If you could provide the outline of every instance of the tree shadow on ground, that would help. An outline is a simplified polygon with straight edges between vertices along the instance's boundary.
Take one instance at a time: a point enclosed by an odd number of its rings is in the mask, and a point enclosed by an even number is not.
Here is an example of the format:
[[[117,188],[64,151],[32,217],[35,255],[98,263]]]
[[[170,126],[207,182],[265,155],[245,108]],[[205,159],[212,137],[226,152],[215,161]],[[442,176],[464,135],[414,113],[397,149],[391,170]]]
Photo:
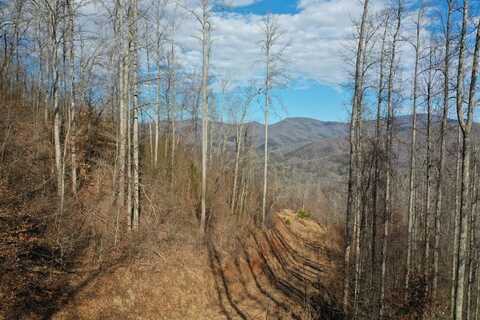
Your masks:
[[[2,300],[3,309],[0,313],[0,319],[3,315],[7,319],[49,319],[66,305],[85,287],[98,277],[114,271],[125,259],[126,255],[113,258],[99,268],[87,271],[78,271],[74,269],[85,255],[91,244],[92,236],[88,231],[77,225],[77,230],[69,229],[68,233],[72,240],[68,244],[58,239],[62,237],[57,235],[49,228],[54,222],[26,214],[16,214],[9,217],[1,216],[2,227],[0,231],[0,247],[2,251],[0,255],[0,280],[2,284],[0,295],[7,298]]]
[[[272,306],[277,311],[269,315],[274,318],[282,318],[281,314],[288,319],[301,319],[304,314],[309,313],[312,319],[337,320],[344,320],[345,318],[333,293],[322,284],[322,277],[325,272],[325,266],[295,249],[299,244],[288,243],[299,239],[290,236],[287,240],[285,231],[274,228],[270,230],[250,233],[248,244],[239,238],[241,255],[234,258],[234,276],[232,276],[232,270],[226,271],[219,253],[211,237],[207,241],[210,266],[214,277],[219,303],[227,319],[238,317],[249,320],[250,310],[246,310],[245,300],[263,310],[269,314]],[[318,248],[312,243],[306,249],[318,254]],[[252,287],[248,287],[247,278],[253,281]],[[243,265],[241,260],[240,256],[246,260]]]

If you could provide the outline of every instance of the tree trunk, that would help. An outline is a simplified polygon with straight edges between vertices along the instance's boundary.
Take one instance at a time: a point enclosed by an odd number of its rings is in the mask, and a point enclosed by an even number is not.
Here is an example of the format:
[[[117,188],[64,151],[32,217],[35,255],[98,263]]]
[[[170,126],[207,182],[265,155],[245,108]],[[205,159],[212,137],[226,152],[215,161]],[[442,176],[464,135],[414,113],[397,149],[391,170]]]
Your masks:
[[[389,226],[390,222],[392,206],[391,193],[392,165],[393,120],[393,83],[395,71],[396,48],[400,32],[402,8],[401,0],[398,1],[397,18],[397,24],[392,44],[390,61],[387,92],[387,117],[386,140],[386,146],[385,150],[386,154],[386,178],[385,191],[384,224],[384,230],[382,248],[382,259],[380,295],[380,319],[383,319],[385,315],[385,286],[388,249]]]
[[[154,161],[154,168],[157,169],[158,167],[158,162],[160,143],[160,128],[161,100],[161,48],[162,34],[160,30],[161,23],[160,0],[156,4],[156,53],[156,70],[157,68],[156,77],[156,106],[155,129],[155,137],[153,163]]]
[[[345,227],[345,250],[344,279],[343,302],[343,309],[346,314],[348,312],[350,289],[350,255],[352,242],[350,228],[351,215],[357,216],[357,210],[359,210],[357,203],[359,185],[358,176],[358,158],[359,148],[358,143],[360,134],[359,129],[361,102],[361,96],[363,96],[363,85],[362,80],[364,47],[365,43],[365,32],[368,13],[368,6],[369,0],[365,0],[363,6],[363,10],[359,36],[356,55],[355,78],[354,94],[353,94],[351,122],[350,127],[350,154],[349,175],[348,186],[347,205]]]
[[[448,6],[447,16],[446,35],[445,47],[444,70],[443,106],[442,121],[440,132],[440,156],[439,173],[437,187],[437,196],[435,210],[435,232],[433,277],[432,296],[435,299],[437,295],[440,251],[440,218],[442,210],[443,191],[442,186],[444,179],[445,169],[446,137],[448,121],[449,101],[449,77],[450,55],[450,41],[451,19],[452,5],[451,0],[447,0]]]
[[[75,101],[76,97],[75,86],[75,70],[74,37],[75,33],[74,8],[74,0],[67,0],[69,23],[69,52],[70,74],[70,97],[71,133],[70,132],[71,140],[70,142],[71,146],[71,169],[72,191],[75,196],[77,192],[77,165],[76,142],[76,106]]]
[[[472,195],[471,207],[469,220],[470,226],[469,240],[468,265],[468,273],[467,292],[466,315],[466,319],[470,320],[471,318],[472,296],[472,292],[474,284],[474,278],[477,260],[476,255],[477,252],[476,247],[476,241],[477,243],[476,234],[476,180],[477,168],[475,158],[475,151],[473,157],[472,181],[471,185]]]
[[[425,296],[428,296],[428,292],[430,260],[430,232],[431,228],[430,223],[431,221],[430,216],[431,194],[431,156],[432,150],[431,132],[432,110],[432,101],[433,79],[433,48],[430,46],[428,75],[427,86],[427,124],[426,143],[427,147],[426,154],[426,174],[425,201],[424,226],[425,230],[424,234],[425,240],[424,244],[425,248],[424,255],[425,262],[424,267],[425,291]]]
[[[470,169],[471,147],[471,139],[470,135],[473,122],[473,114],[476,102],[475,99],[476,88],[480,45],[480,22],[477,26],[477,32],[473,59],[467,110],[467,119],[464,118],[463,103],[464,56],[465,52],[465,36],[467,32],[468,4],[468,0],[465,0],[463,10],[463,20],[459,56],[459,67],[457,83],[457,109],[458,121],[462,130],[463,138],[462,163],[462,173],[461,200],[459,223],[459,238],[460,238],[458,251],[457,272],[455,302],[455,315],[454,320],[462,320],[464,313],[464,301],[467,260],[468,232],[469,222],[467,218],[471,205],[470,194]]]
[[[170,91],[171,97],[169,100],[171,103],[172,114],[171,121],[171,136],[172,134],[171,141],[171,162],[170,166],[171,174],[171,187],[173,188],[175,181],[175,176],[174,172],[175,166],[175,158],[176,136],[176,115],[177,111],[176,100],[176,60],[175,43],[173,39],[175,36],[175,24],[173,27],[171,49],[171,77],[170,82],[171,80]]]
[[[125,5],[125,0],[118,0],[116,4],[118,17],[117,18],[118,22],[116,38],[119,51],[119,123],[119,133],[118,137],[119,141],[118,168],[118,191],[115,238],[114,242],[117,243],[120,226],[121,214],[125,205],[125,185],[127,158],[127,126],[128,122],[127,118],[128,114],[128,68],[127,64],[128,50],[128,46],[124,37],[126,28],[125,17],[126,6]]]
[[[58,66],[58,45],[57,41],[58,15],[58,8],[59,4],[57,0],[55,0],[51,9],[54,12],[50,12],[49,19],[49,31],[51,50],[51,75],[52,81],[51,86],[53,110],[54,114],[54,139],[55,161],[57,184],[57,192],[59,199],[59,215],[63,215],[64,199],[64,168],[63,164],[61,135],[62,127],[62,116],[59,103],[58,90],[59,75]]]
[[[238,179],[239,174],[240,156],[242,147],[243,125],[242,123],[241,123],[237,125],[236,131],[236,147],[235,156],[234,177],[232,194],[231,205],[231,212],[234,213],[236,204]]]
[[[139,222],[140,203],[139,194],[139,133],[139,104],[138,99],[139,91],[137,78],[138,70],[138,26],[137,28],[138,20],[138,0],[131,0],[132,12],[132,20],[131,24],[132,30],[132,79],[133,99],[133,135],[132,139],[133,147],[133,165],[132,169],[133,173],[133,207],[132,230],[138,230]]]
[[[385,46],[388,27],[389,16],[387,13],[384,23],[384,30],[382,40],[380,55],[380,63],[379,78],[377,96],[376,124],[375,137],[374,179],[373,188],[373,196],[372,194],[373,201],[372,214],[371,237],[370,250],[371,248],[371,265],[370,286],[372,293],[375,293],[374,283],[376,275],[376,253],[377,221],[378,199],[378,186],[380,178],[380,153],[382,148],[380,144],[381,128],[381,116],[383,100],[384,82],[385,52]],[[376,300],[374,296],[372,300]]]
[[[201,202],[201,211],[200,230],[202,234],[205,233],[206,221],[206,203],[207,181],[207,167],[208,145],[208,102],[209,56],[210,54],[210,41],[209,0],[202,0],[202,55],[203,59],[202,66],[202,179]]]
[[[457,147],[456,170],[455,197],[455,208],[453,220],[454,229],[452,269],[451,297],[451,304],[452,320],[454,317],[456,288],[458,260],[459,234],[459,228],[460,224],[459,220],[460,214],[460,201],[461,179],[462,152],[462,132],[460,126],[458,126],[457,133]]]
[[[262,227],[265,227],[266,216],[267,206],[267,194],[268,172],[268,139],[269,117],[269,108],[270,98],[269,94],[270,82],[269,77],[270,79],[270,49],[268,46],[266,55],[267,61],[266,67],[267,67],[265,86],[264,107],[264,161],[263,184],[262,207]]]
[[[407,255],[407,267],[405,281],[406,295],[408,295],[409,284],[411,271],[411,266],[413,246],[413,225],[415,221],[415,201],[416,203],[415,194],[416,161],[416,130],[417,132],[416,124],[417,116],[416,112],[418,93],[418,72],[420,53],[420,44],[421,22],[423,12],[423,8],[418,11],[416,31],[415,62],[413,86],[413,95],[412,120],[410,158],[409,189],[408,223],[408,232]]]

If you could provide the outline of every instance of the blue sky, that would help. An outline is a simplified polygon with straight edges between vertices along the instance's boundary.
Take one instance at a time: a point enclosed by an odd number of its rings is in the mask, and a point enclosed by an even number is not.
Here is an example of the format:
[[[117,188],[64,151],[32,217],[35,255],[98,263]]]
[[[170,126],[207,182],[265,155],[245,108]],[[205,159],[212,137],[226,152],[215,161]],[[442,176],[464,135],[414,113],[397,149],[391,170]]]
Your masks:
[[[275,94],[279,99],[272,114],[272,123],[287,117],[308,117],[326,121],[348,121],[351,97],[351,92],[344,86],[350,81],[349,75],[353,67],[351,59],[346,58],[348,50],[353,48],[354,21],[358,21],[362,11],[362,1],[356,0],[224,0],[233,6],[223,12],[223,20],[219,20],[217,24],[219,34],[229,36],[225,39],[235,38],[242,39],[246,33],[255,38],[251,25],[259,22],[264,14],[272,14],[278,18],[280,27],[293,44],[286,58],[290,66],[289,75],[293,80],[287,87],[275,90]],[[419,1],[410,1],[406,9],[402,26],[402,37],[413,38]],[[405,73],[405,80],[404,90],[408,91],[410,71],[413,56],[411,47],[406,41],[400,45],[402,69]],[[441,11],[445,9],[443,5],[436,4],[434,8],[427,9],[427,20],[436,20]],[[371,0],[369,13],[378,12],[386,6],[387,0]],[[240,45],[232,50],[234,56],[249,52],[248,39],[239,42]],[[234,74],[241,74],[249,68],[243,61],[238,61]],[[263,113],[258,106],[256,111],[251,114],[252,120],[263,122]],[[226,42],[218,46],[218,51],[222,50],[228,52],[230,44]],[[424,41],[428,40],[428,33],[433,31],[426,26],[423,35]],[[400,110],[401,113],[409,113],[410,107],[407,101],[404,109]],[[235,31],[230,30],[226,25],[233,23]],[[237,65],[246,65],[246,70],[237,67]],[[233,54],[226,54],[224,59],[231,58]],[[256,64],[256,70],[261,70],[261,64]],[[252,73],[245,72],[247,78]],[[243,20],[245,26],[238,22]],[[223,58],[221,53],[218,62]],[[256,36],[261,37],[261,33]]]
[[[306,117],[329,121],[346,121],[348,117],[346,102],[348,100],[349,94],[337,86],[323,84],[316,82],[300,86],[294,82],[284,88],[276,89],[274,93],[274,101],[275,109],[272,115],[272,122],[276,122],[286,117]],[[252,5],[243,6],[227,9],[227,11],[245,15],[285,14],[294,15],[300,13],[299,1],[295,0],[257,0]],[[258,109],[251,114],[252,120],[263,122],[263,111]]]
[[[294,14],[299,12],[297,0],[261,0],[255,2],[251,5],[236,7],[230,10],[234,12],[246,14],[252,14],[263,15],[268,13],[275,14]]]
[[[317,48],[313,42],[303,50],[310,50],[310,53],[305,52],[306,57],[304,63],[293,57],[286,57],[291,64],[302,64],[301,68],[292,67],[299,70],[303,68],[310,72],[308,63],[328,64],[327,68],[315,67],[325,73],[315,80],[315,75],[294,71],[291,83],[283,88],[275,90],[274,106],[271,121],[276,122],[286,117],[308,117],[328,121],[348,121],[348,102],[350,98],[350,94],[341,88],[342,76],[336,75],[335,80],[326,79],[332,73],[332,69],[339,73],[345,73],[345,65],[340,64],[338,59],[329,64],[326,58],[315,58],[317,53],[325,51],[321,47]],[[317,10],[328,12],[333,10],[344,20],[356,17],[355,10],[348,11],[351,3],[355,4],[356,0],[331,1],[325,0],[231,0],[231,4],[238,5],[225,9],[219,9],[219,14],[233,14],[241,18],[250,19],[251,17],[258,18],[266,14],[280,15],[282,19],[292,19],[299,20],[301,14],[303,20],[313,19]],[[308,30],[311,26],[299,26],[285,29],[287,37],[295,38],[297,33],[313,33],[310,37],[313,41],[323,42],[321,37],[331,37],[331,34],[322,34],[322,30],[337,29],[336,20],[332,21],[333,25],[329,26],[327,20],[320,16],[317,23],[323,23],[321,28]],[[250,114],[251,120],[263,122],[263,114],[261,107],[257,106]],[[350,25],[351,21],[344,21],[337,27],[345,29],[346,24]],[[339,37],[345,38],[346,33],[339,33]],[[338,11],[335,5],[344,10],[344,12]],[[309,54],[313,54],[313,58],[309,60]],[[312,73],[316,68],[312,66]],[[298,79],[308,79],[303,81]]]
[[[294,83],[289,86],[284,88],[274,90],[273,96],[274,109],[271,115],[271,123],[277,122],[287,117],[304,117],[317,119],[325,121],[334,121],[345,122],[348,118],[348,107],[349,93],[336,87],[325,85],[319,83],[311,84],[307,87],[297,87]],[[263,110],[260,106],[256,105],[250,114],[252,120],[259,122],[263,122]]]

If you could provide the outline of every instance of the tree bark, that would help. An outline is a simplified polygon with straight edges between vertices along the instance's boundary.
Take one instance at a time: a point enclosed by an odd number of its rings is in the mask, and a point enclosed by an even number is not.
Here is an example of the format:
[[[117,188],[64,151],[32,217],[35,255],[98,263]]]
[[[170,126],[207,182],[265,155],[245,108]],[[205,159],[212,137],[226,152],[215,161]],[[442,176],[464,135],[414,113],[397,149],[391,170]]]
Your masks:
[[[464,70],[465,38],[467,31],[468,7],[468,0],[465,0],[463,8],[463,19],[460,46],[457,86],[457,111],[458,121],[462,131],[463,139],[462,162],[462,173],[461,200],[459,223],[459,246],[458,250],[457,271],[455,302],[455,313],[454,320],[462,320],[464,315],[464,302],[467,259],[468,234],[469,226],[467,216],[469,212],[471,204],[470,195],[470,181],[471,139],[470,135],[473,122],[473,114],[476,102],[475,98],[479,58],[480,42],[480,22],[477,26],[477,31],[470,84],[467,111],[467,117],[465,121],[463,106],[463,88]]]
[[[409,284],[411,271],[413,244],[413,225],[415,221],[415,201],[416,203],[415,195],[416,159],[416,133],[417,129],[416,125],[417,119],[417,115],[418,81],[418,73],[420,53],[421,20],[423,13],[423,6],[418,12],[416,30],[415,61],[413,88],[412,122],[411,135],[410,162],[409,185],[409,195],[408,218],[408,232],[407,255],[407,268],[405,280],[406,295],[408,295]]]
[[[434,300],[437,296],[438,280],[440,249],[440,218],[442,210],[443,192],[442,186],[444,182],[446,145],[446,137],[448,121],[449,103],[449,78],[450,56],[450,36],[451,24],[452,0],[447,0],[448,9],[447,13],[445,49],[444,68],[443,106],[442,121],[440,132],[440,154],[439,173],[437,187],[437,196],[435,208],[435,232],[433,278],[432,293]]]
[[[52,100],[54,116],[54,139],[55,159],[55,163],[57,183],[57,192],[59,199],[59,215],[63,215],[64,199],[64,171],[62,151],[62,143],[61,139],[62,123],[63,121],[59,103],[58,84],[59,80],[58,61],[58,43],[57,39],[59,12],[59,4],[58,0],[55,0],[52,7],[49,7],[49,31],[51,50],[50,54],[51,60],[51,77],[52,81],[51,86]]]
[[[475,152],[473,152],[472,177],[471,188],[472,192],[471,203],[471,209],[469,215],[470,231],[469,235],[468,270],[467,295],[466,310],[466,319],[469,320],[471,319],[472,296],[472,292],[474,284],[474,276],[476,272],[476,265],[477,261],[476,253],[477,255],[476,244],[477,241],[476,236],[476,196],[477,190],[476,183],[477,167],[475,159]]]
[[[174,171],[175,167],[176,128],[176,115],[177,111],[176,100],[176,63],[175,40],[174,41],[175,33],[175,29],[176,27],[174,22],[172,34],[171,51],[171,77],[170,94],[171,96],[169,100],[171,104],[172,113],[171,122],[171,155],[170,153],[171,161],[170,165],[171,175],[171,187],[173,188],[175,181],[175,175]]]
[[[361,21],[360,30],[356,54],[355,77],[354,93],[353,93],[351,117],[350,132],[350,148],[349,173],[346,216],[345,225],[345,246],[344,255],[345,259],[344,268],[343,313],[348,313],[350,290],[350,260],[352,240],[350,229],[350,221],[352,215],[357,216],[357,210],[359,210],[357,203],[359,185],[358,176],[358,158],[359,148],[358,144],[360,135],[359,128],[361,104],[361,97],[363,94],[363,83],[361,83],[363,68],[363,59],[365,40],[365,32],[367,21],[369,0],[365,0],[363,4],[363,11]]]
[[[376,291],[374,287],[374,280],[376,276],[376,252],[377,224],[378,198],[378,186],[380,179],[380,162],[381,144],[380,140],[381,136],[381,117],[383,100],[384,83],[385,53],[385,47],[390,15],[387,12],[384,24],[384,30],[382,38],[380,56],[380,63],[379,78],[377,92],[376,128],[375,131],[375,148],[374,169],[373,200],[372,214],[371,237],[370,250],[371,248],[371,266],[370,285],[372,292]]]
[[[133,147],[133,165],[132,169],[133,173],[133,205],[132,230],[138,230],[139,224],[140,201],[139,196],[140,196],[139,189],[139,173],[140,169],[139,164],[139,106],[138,98],[139,94],[138,73],[138,18],[138,0],[131,0],[132,12],[132,20],[131,24],[132,30],[132,79],[133,99],[133,135],[132,139]]]
[[[392,166],[393,119],[393,83],[395,71],[396,48],[400,33],[402,8],[402,1],[398,0],[397,21],[395,32],[392,43],[391,52],[389,71],[387,93],[387,117],[386,140],[386,173],[385,191],[384,224],[384,230],[382,248],[382,259],[380,295],[380,319],[383,319],[385,315],[385,288],[388,248],[389,226],[390,222],[392,205],[391,192]]]
[[[264,161],[263,184],[262,207],[262,227],[265,227],[266,215],[267,207],[267,194],[268,172],[268,140],[269,116],[270,94],[270,47],[271,46],[267,45],[266,52],[266,78],[265,82],[264,103]]]
[[[431,195],[431,158],[432,148],[431,133],[432,111],[433,71],[433,47],[430,45],[429,60],[427,87],[427,115],[426,152],[426,180],[424,204],[425,209],[424,216],[424,235],[425,239],[424,246],[424,257],[425,261],[424,266],[425,292],[425,296],[428,296],[429,287],[428,289],[430,270],[430,233],[431,227],[430,223],[431,221],[430,217]]]
[[[68,8],[69,28],[69,50],[70,84],[70,101],[71,131],[70,135],[71,153],[71,171],[72,193],[76,196],[77,190],[77,163],[76,140],[76,107],[75,74],[75,54],[74,47],[75,23],[74,0],[66,0]]]
[[[118,20],[116,36],[117,46],[119,50],[119,77],[118,81],[119,91],[119,132],[118,137],[119,141],[118,168],[118,190],[117,209],[115,231],[115,237],[114,242],[117,243],[120,224],[121,213],[125,207],[125,188],[127,157],[127,132],[128,100],[128,87],[127,83],[128,73],[127,61],[128,51],[128,46],[124,37],[126,29],[125,18],[125,10],[126,12],[125,0],[117,0],[116,4],[117,22]]]
[[[202,67],[202,105],[202,177],[201,200],[201,211],[200,230],[203,235],[205,233],[206,221],[206,204],[207,182],[207,168],[208,146],[208,125],[209,121],[208,116],[208,90],[209,68],[210,42],[209,0],[202,0],[202,17],[201,21],[202,27],[202,60],[203,58]]]
[[[451,295],[451,304],[452,320],[454,317],[456,288],[458,260],[459,234],[459,230],[460,222],[459,224],[460,210],[460,201],[461,179],[462,152],[462,132],[460,126],[458,126],[457,131],[457,147],[456,170],[455,197],[455,208],[453,220],[454,230],[453,248],[452,259],[452,272]]]

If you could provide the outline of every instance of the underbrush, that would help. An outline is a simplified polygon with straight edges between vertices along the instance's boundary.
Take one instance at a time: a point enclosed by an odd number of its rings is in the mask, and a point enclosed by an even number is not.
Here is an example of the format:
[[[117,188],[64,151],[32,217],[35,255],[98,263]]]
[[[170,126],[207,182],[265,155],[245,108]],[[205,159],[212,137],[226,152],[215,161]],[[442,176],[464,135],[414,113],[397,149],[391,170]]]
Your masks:
[[[39,319],[48,318],[60,308],[74,290],[69,284],[69,274],[89,246],[91,236],[78,210],[76,203],[71,198],[67,201],[64,212],[61,216],[56,205],[57,201],[51,164],[51,155],[47,129],[32,119],[32,112],[13,96],[2,93],[0,97],[7,104],[8,116],[0,122],[0,139],[2,143],[0,169],[0,270],[0,298],[1,302],[0,318],[13,319]]]
[[[0,120],[0,273],[0,318],[11,319],[81,318],[130,319],[144,317],[157,319],[158,314],[165,315],[163,319],[215,319],[231,311],[223,310],[228,294],[222,272],[223,262],[241,255],[245,241],[255,232],[259,232],[258,224],[261,185],[246,179],[255,172],[247,172],[236,207],[231,207],[232,174],[224,155],[212,155],[208,179],[206,236],[199,230],[200,202],[200,171],[196,155],[200,153],[194,146],[178,143],[173,163],[167,147],[160,153],[158,163],[153,165],[151,154],[145,149],[141,165],[142,174],[140,193],[141,208],[139,229],[135,231],[128,230],[126,212],[117,210],[115,187],[115,128],[109,120],[101,118],[94,109],[81,109],[78,114],[77,130],[79,190],[75,195],[70,188],[70,157],[65,157],[67,191],[63,212],[59,213],[50,122],[39,118],[39,110],[32,111],[28,103],[17,95],[7,95],[0,92],[0,96],[8,105],[8,117]],[[311,216],[307,211],[298,211],[297,216],[302,220]],[[161,145],[168,146],[168,134],[159,141]],[[141,135],[144,145],[147,137]]]

